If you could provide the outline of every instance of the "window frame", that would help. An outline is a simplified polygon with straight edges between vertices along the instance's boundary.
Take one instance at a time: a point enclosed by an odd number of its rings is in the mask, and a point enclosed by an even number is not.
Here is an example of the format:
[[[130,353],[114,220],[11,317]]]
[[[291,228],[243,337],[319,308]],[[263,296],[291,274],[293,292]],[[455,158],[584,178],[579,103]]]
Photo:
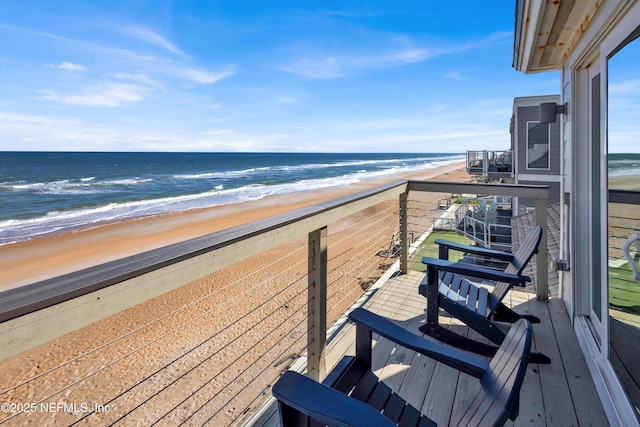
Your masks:
[[[547,130],[547,166],[543,168],[544,167],[530,167],[529,154],[529,124],[535,124],[539,125],[542,124],[538,121],[526,121],[526,136],[525,140],[526,146],[526,169],[533,171],[549,171],[551,168],[551,124],[546,122]]]

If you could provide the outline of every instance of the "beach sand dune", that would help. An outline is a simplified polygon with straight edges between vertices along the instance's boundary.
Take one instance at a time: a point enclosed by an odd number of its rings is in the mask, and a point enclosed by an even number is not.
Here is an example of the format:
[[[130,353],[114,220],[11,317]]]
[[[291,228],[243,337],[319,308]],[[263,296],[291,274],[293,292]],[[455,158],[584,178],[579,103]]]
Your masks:
[[[102,412],[75,410],[36,411],[28,414],[0,413],[0,421],[8,420],[7,425],[67,425],[77,421],[84,425],[148,425],[158,421],[160,425],[200,425],[209,422],[213,425],[228,425],[241,418],[244,412],[260,403],[269,392],[269,387],[303,350],[306,344],[307,266],[306,238],[301,238],[243,261],[180,288],[14,357],[0,362],[0,402],[86,405],[90,409],[103,408]],[[81,232],[11,245],[0,250],[1,267],[9,272],[2,278],[5,289],[173,243],[357,191],[382,183],[369,182],[358,186],[268,199],[261,201],[119,223]],[[389,245],[391,236],[398,226],[398,203],[390,200],[329,226],[328,322],[332,322],[352,304],[395,260],[377,255]],[[469,181],[469,177],[459,163],[403,178]],[[429,210],[443,194],[421,194],[419,202]]]

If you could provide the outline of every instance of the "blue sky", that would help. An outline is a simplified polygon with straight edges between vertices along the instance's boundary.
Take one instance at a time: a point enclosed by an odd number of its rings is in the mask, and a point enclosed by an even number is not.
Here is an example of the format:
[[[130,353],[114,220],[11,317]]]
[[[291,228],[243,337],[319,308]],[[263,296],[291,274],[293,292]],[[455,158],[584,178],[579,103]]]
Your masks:
[[[25,1],[0,2],[0,150],[164,151],[454,152],[470,149],[508,149],[513,97],[559,93],[559,73],[525,75],[512,69],[514,2],[497,2],[502,6],[488,7],[483,2],[388,1],[351,2],[235,1]]]

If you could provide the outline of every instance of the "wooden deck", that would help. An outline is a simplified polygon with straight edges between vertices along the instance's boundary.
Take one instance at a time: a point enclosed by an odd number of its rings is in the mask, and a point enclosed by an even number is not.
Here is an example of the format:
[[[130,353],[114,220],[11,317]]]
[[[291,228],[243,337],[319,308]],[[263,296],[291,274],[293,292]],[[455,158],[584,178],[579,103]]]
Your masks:
[[[548,302],[537,301],[534,294],[511,290],[504,302],[520,312],[529,312],[541,318],[541,323],[534,325],[534,348],[548,355],[552,360],[551,365],[530,365],[521,392],[520,413],[513,425],[552,426],[607,426],[608,422],[562,301],[554,297]],[[397,347],[389,341],[381,338],[376,341],[373,351],[373,364],[378,376],[415,407],[419,408],[439,425],[448,425],[452,411],[459,407],[464,407],[475,387],[476,379],[401,347]],[[364,302],[364,307],[393,320],[399,324],[416,333],[423,322],[426,301],[416,290],[424,274],[412,271],[405,275],[398,275],[390,279]],[[333,334],[328,346],[327,367],[333,367],[344,354],[354,354],[354,326],[347,323]],[[277,406],[272,398],[248,423],[259,426],[279,426]],[[441,324],[454,328],[459,332],[468,329],[456,320],[442,312]]]

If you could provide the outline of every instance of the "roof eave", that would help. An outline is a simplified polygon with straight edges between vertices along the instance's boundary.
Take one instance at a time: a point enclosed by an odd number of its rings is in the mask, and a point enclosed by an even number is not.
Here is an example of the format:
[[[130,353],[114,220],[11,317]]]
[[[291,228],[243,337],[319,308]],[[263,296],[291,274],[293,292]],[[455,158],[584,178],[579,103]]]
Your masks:
[[[570,51],[580,37],[600,6],[602,0],[589,0],[580,2],[580,7],[575,7],[578,0],[561,0],[550,2],[542,0],[517,0],[514,35],[514,46],[513,67],[517,70],[526,73],[534,73],[547,71],[558,70],[562,67]]]

